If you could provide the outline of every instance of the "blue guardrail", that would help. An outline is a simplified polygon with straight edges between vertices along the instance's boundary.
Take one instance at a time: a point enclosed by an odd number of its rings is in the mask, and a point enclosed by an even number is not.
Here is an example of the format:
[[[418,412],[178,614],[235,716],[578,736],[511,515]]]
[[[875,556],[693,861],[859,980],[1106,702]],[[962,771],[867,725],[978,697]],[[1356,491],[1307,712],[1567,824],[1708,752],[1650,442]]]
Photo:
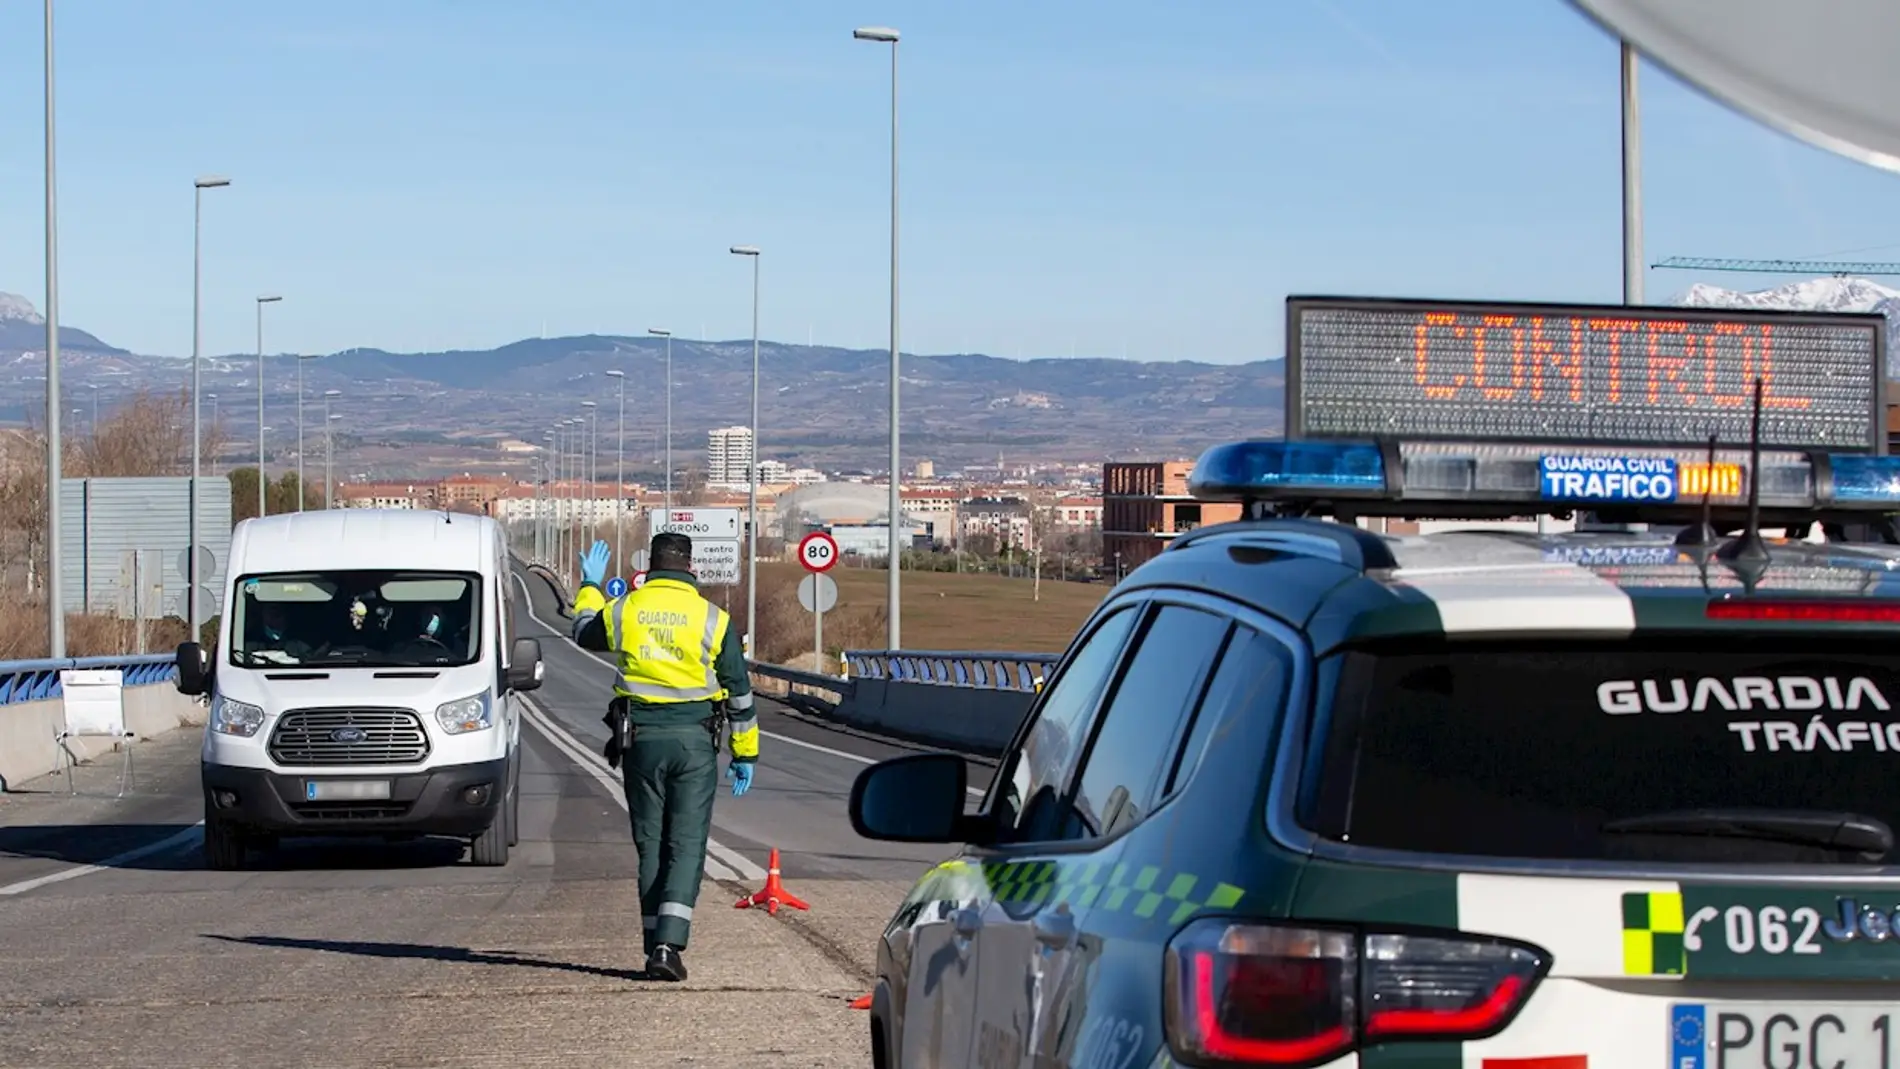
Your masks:
[[[0,662],[0,705],[63,697],[59,673],[63,670],[80,669],[121,669],[124,674],[124,686],[136,686],[172,682],[176,680],[176,654],[149,654],[145,655],[118,655]]]

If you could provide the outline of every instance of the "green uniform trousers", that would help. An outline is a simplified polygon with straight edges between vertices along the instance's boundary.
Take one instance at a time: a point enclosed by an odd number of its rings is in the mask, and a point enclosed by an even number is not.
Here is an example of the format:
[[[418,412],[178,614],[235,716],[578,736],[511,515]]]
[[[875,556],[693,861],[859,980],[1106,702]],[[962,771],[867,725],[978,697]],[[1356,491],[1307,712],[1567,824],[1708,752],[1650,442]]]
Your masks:
[[[662,943],[684,949],[688,943],[692,916],[702,877],[718,776],[717,747],[714,735],[698,722],[676,725],[636,727],[630,753],[622,756],[621,770],[639,862],[639,887],[646,954]]]

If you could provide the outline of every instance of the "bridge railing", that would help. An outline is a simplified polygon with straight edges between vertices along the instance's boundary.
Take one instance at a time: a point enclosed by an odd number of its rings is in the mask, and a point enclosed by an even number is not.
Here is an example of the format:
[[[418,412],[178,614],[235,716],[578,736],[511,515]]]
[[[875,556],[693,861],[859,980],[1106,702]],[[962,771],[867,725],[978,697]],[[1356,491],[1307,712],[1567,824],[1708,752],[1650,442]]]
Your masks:
[[[846,650],[844,656],[850,677],[939,686],[1034,693],[1039,682],[1060,662],[1060,653],[1027,653],[1015,651]]]
[[[79,669],[118,669],[123,671],[124,686],[142,686],[176,681],[175,653],[158,653],[141,655],[113,655],[72,658],[25,660],[0,662],[0,705],[63,698],[60,671]]]

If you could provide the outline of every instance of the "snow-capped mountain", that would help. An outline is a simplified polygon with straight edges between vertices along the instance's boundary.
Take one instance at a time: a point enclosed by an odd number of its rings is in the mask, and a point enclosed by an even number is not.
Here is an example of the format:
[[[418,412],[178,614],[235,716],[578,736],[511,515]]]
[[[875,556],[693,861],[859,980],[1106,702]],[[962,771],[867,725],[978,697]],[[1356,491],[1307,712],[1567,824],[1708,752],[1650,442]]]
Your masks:
[[[0,354],[43,351],[45,347],[45,320],[31,300],[19,295],[0,291]],[[124,354],[125,350],[108,345],[88,332],[62,324],[59,331],[61,348],[111,354]]]
[[[1887,372],[1890,380],[1900,379],[1900,323],[1900,291],[1858,277],[1829,277],[1805,280],[1770,289],[1746,292],[1698,283],[1669,302],[1678,306],[1838,312],[1878,312],[1886,318],[1888,325],[1889,357]]]

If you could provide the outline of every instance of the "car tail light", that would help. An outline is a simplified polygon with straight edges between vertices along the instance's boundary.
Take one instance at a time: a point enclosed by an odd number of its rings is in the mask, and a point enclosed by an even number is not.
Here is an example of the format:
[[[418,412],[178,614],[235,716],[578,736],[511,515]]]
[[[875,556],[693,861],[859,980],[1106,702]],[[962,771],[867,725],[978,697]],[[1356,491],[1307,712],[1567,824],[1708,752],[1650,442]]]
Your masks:
[[[1886,602],[1862,602],[1843,599],[1799,601],[1792,600],[1725,599],[1708,602],[1704,615],[1710,619],[1806,622],[1851,622],[1884,623],[1900,622],[1900,603]]]
[[[1429,935],[1246,923],[1210,918],[1188,926],[1169,944],[1164,985],[1167,1034],[1177,1058],[1205,1065],[1311,1066],[1322,1063],[1369,1044],[1386,1040],[1475,1040],[1500,1032],[1523,1006],[1550,965],[1549,954],[1536,947],[1492,938],[1459,934]]]

